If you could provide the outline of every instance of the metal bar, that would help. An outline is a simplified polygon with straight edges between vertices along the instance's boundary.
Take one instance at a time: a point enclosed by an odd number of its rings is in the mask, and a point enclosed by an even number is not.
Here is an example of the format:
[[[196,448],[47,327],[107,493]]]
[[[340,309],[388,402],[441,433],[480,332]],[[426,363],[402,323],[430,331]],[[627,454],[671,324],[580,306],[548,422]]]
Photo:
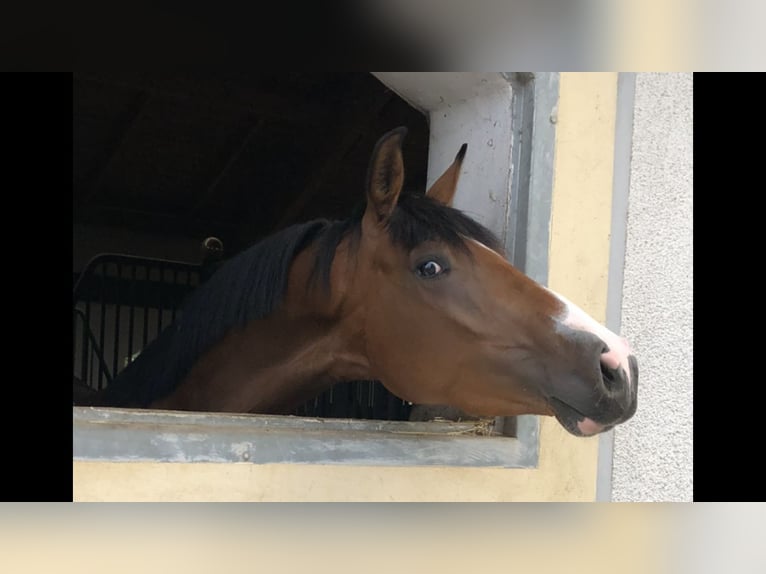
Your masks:
[[[133,352],[134,323],[135,307],[134,298],[135,300],[135,289],[136,285],[135,278],[135,265],[131,264],[129,267],[130,271],[129,277],[130,283],[130,287],[129,291],[130,295],[129,320],[128,349],[127,353],[128,363],[132,360]]]
[[[511,79],[512,93],[512,120],[513,124],[512,159],[513,167],[511,185],[511,196],[508,204],[507,227],[505,246],[506,256],[516,268],[525,271],[526,261],[527,227],[529,199],[529,182],[530,178],[534,112],[534,81],[532,75],[513,74]]]
[[[77,361],[77,344],[78,340],[77,333],[77,324],[76,320],[73,320],[73,338],[72,336],[73,348],[72,352],[73,360],[73,372],[77,373],[76,363]],[[80,376],[82,373],[82,366],[80,370]],[[83,378],[77,377],[81,380]]]
[[[161,258],[145,257],[113,253],[102,253],[92,258],[85,266],[73,289],[76,300],[82,284],[87,276],[93,275],[96,269],[105,262],[113,262],[118,261],[124,264],[133,263],[140,265],[165,264],[182,268],[196,272],[201,268],[199,264]]]
[[[535,73],[535,79],[530,89],[534,90],[534,101],[530,144],[532,149],[529,159],[528,184],[526,194],[528,198],[526,220],[524,272],[533,279],[543,285],[547,285],[548,273],[548,257],[553,179],[553,170],[559,87],[559,73]]]
[[[162,313],[163,309],[162,304],[162,292],[164,285],[164,269],[163,265],[158,265],[159,277],[159,282],[157,288],[157,337],[162,330]]]
[[[121,267],[119,263],[115,263],[115,266],[117,274],[117,281],[114,282],[114,298],[115,302],[114,329],[113,365],[112,372],[116,375],[119,371],[119,350],[120,328],[120,309],[121,303],[119,295],[119,286],[121,278]]]
[[[106,312],[105,296],[106,272],[106,264],[101,266],[101,281],[100,298],[101,302],[100,317],[99,349],[104,350],[104,347]],[[99,370],[98,383],[98,388],[100,391],[103,387],[103,370]]]
[[[375,384],[373,380],[368,380],[367,383],[367,412],[371,411],[374,401],[374,384]]]
[[[112,382],[112,377],[109,372],[108,367],[104,358],[103,354],[98,346],[95,336],[87,324],[84,324],[84,336],[91,341],[93,348],[92,356],[95,355],[99,363],[99,372],[105,376],[108,382]],[[85,320],[85,316],[79,309],[75,309],[74,312],[75,316],[78,316]]]
[[[374,398],[373,411],[372,415],[373,419],[380,420],[384,418],[385,408],[385,395],[382,390],[382,385],[376,382],[375,387]]]
[[[363,381],[357,381],[355,384],[356,394],[354,404],[354,418],[364,418],[364,403],[362,395],[364,385]]]
[[[145,297],[143,307],[144,311],[143,316],[143,329],[142,349],[147,346],[148,338],[148,330],[149,322],[148,305],[149,297]],[[146,282],[147,286],[149,285],[150,275],[150,268],[146,264],[144,268],[146,276]]]
[[[81,369],[81,379],[86,385],[90,386],[89,376],[90,372],[89,365],[89,355],[88,350],[89,340],[83,335],[82,346]],[[84,324],[88,329],[90,325],[90,301],[86,301],[85,303]]]
[[[171,320],[172,323],[175,323],[177,309],[179,302],[178,300],[174,298],[172,303]],[[173,283],[172,283],[174,287],[180,284],[179,279],[179,271],[176,267],[173,272]]]
[[[84,333],[78,340],[75,352],[81,352],[80,379],[87,385],[96,389],[103,388],[105,382],[111,382],[115,372],[110,373],[104,354],[106,340],[106,302],[111,299],[117,307],[115,313],[116,331],[114,345],[115,355],[112,362],[112,370],[121,371],[119,348],[120,328],[122,310],[118,307],[127,303],[129,312],[128,357],[132,357],[141,342],[140,335],[136,336],[136,324],[139,320],[136,314],[136,308],[141,306],[136,296],[151,290],[141,289],[141,284],[149,284],[149,266],[159,264],[175,269],[177,275],[180,269],[187,272],[189,278],[198,270],[199,264],[154,258],[146,258],[129,255],[106,253],[92,258],[84,267],[73,287],[73,305],[84,304],[84,310],[75,308],[83,324]],[[143,346],[147,345],[149,338],[149,329],[148,310],[152,300],[142,297],[144,303]],[[101,314],[99,321],[101,329],[98,335],[92,327],[93,311],[91,307],[100,304]],[[117,278],[113,280],[106,275],[110,265],[117,265]],[[125,266],[129,269],[127,280],[130,284],[126,287],[121,284]],[[143,280],[139,279],[141,267],[147,272]],[[115,282],[115,287],[106,287],[110,282]],[[127,293],[129,300],[124,300]],[[188,281],[186,286],[191,289]],[[111,339],[107,344],[112,345]]]

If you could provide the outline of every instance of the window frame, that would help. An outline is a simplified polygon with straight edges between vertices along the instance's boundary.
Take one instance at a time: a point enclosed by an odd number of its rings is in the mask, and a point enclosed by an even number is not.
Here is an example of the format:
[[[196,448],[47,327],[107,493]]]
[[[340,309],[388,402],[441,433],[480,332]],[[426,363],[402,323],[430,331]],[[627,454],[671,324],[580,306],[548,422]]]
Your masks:
[[[472,423],[385,421],[243,414],[203,413],[107,408],[73,407],[73,459],[91,461],[216,462],[281,463],[386,466],[429,466],[537,468],[539,455],[539,421],[537,416],[516,416],[514,436],[475,436]],[[454,206],[469,213],[496,232],[505,244],[508,259],[542,285],[547,283],[549,238],[558,80],[558,73],[445,73],[373,72],[374,76],[430,118],[429,184],[449,165],[461,144],[468,140],[470,161],[466,163]],[[495,421],[496,429],[512,426],[500,417]]]

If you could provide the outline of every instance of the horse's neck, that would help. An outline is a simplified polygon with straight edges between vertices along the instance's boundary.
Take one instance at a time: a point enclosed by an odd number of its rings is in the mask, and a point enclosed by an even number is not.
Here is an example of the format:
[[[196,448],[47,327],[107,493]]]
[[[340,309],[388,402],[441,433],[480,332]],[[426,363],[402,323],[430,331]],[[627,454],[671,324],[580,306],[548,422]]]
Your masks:
[[[322,294],[306,297],[307,267],[300,258],[291,272],[288,292],[281,308],[267,318],[253,321],[244,328],[232,331],[198,360],[185,379],[172,394],[151,404],[155,408],[236,412],[286,413],[338,382],[368,378],[369,370],[365,351],[362,322],[351,309],[337,310],[344,306],[336,301],[322,299]],[[325,308],[320,307],[318,301],[325,301]]]

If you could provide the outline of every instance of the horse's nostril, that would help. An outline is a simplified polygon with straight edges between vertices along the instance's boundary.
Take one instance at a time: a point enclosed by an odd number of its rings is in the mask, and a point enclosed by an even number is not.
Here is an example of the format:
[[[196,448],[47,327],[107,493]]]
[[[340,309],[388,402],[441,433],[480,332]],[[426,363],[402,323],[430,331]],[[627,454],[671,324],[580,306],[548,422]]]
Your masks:
[[[618,369],[612,369],[606,365],[605,365],[603,361],[600,364],[600,368],[604,385],[607,391],[611,392],[615,390],[619,382]]]

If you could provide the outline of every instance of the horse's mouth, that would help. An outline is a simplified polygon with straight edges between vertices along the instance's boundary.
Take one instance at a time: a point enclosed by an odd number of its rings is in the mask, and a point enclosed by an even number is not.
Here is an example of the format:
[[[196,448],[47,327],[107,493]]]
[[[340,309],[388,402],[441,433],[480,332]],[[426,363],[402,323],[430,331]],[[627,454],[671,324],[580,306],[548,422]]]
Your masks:
[[[598,422],[585,415],[575,408],[555,397],[550,397],[549,403],[557,420],[567,431],[576,436],[581,437],[592,436],[610,430],[615,424],[606,425]]]
[[[608,431],[620,424],[632,418],[636,411],[637,403],[638,365],[634,356],[630,355],[628,359],[630,374],[630,379],[626,379],[627,386],[615,389],[615,383],[611,373],[603,373],[605,380],[605,385],[612,396],[605,397],[598,408],[600,413],[594,413],[599,420],[592,418],[570,404],[554,396],[548,396],[547,401],[557,420],[567,431],[576,436],[591,436]]]

